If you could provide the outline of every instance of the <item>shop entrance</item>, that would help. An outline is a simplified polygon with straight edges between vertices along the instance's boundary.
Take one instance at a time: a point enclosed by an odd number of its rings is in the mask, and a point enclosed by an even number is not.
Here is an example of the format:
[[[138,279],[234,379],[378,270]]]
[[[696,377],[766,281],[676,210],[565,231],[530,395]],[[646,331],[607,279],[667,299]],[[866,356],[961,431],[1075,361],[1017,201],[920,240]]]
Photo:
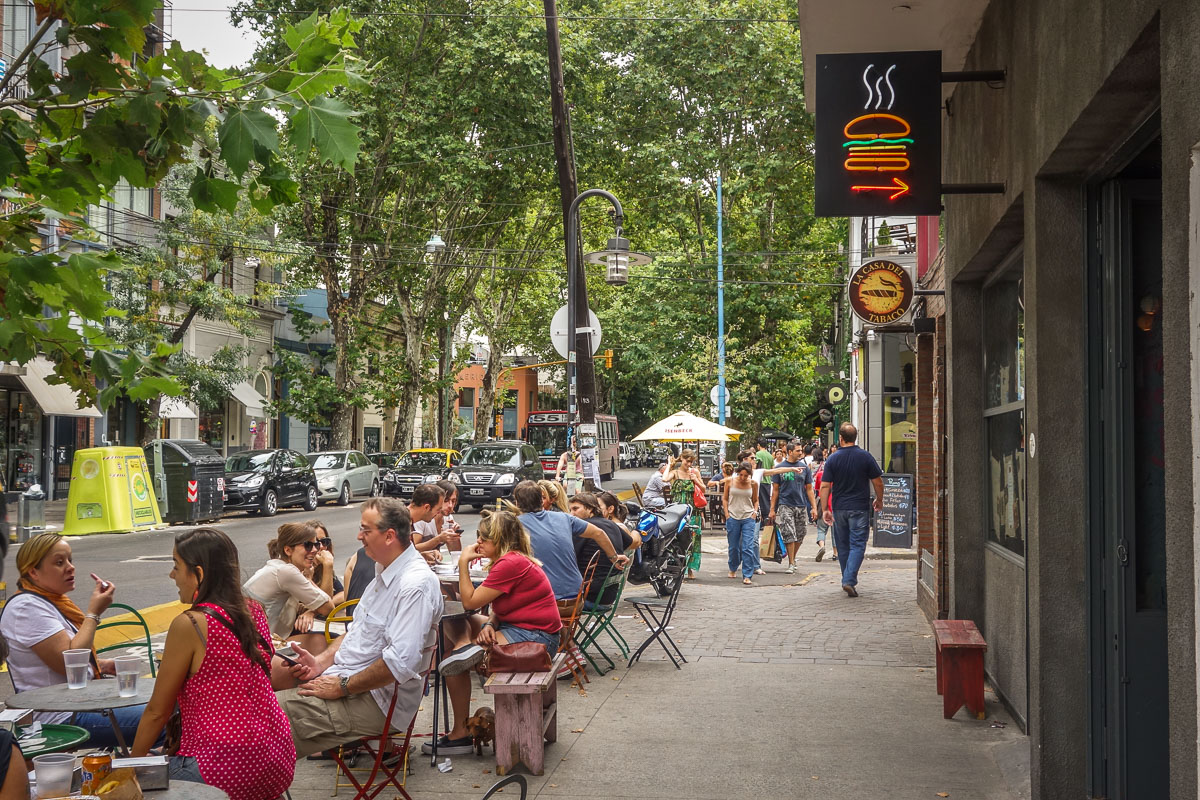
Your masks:
[[[1090,716],[1091,796],[1118,799],[1169,796],[1166,618],[1167,608],[1166,577],[1163,402],[1161,141],[1157,139],[1141,149],[1115,178],[1095,186],[1090,197],[1093,248],[1089,278],[1091,498],[1090,641],[1091,687]]]

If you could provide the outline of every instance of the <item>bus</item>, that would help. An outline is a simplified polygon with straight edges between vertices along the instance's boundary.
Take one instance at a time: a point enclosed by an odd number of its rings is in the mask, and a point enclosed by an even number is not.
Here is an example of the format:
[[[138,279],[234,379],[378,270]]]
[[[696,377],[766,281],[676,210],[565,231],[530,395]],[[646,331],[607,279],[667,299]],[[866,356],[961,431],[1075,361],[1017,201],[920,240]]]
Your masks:
[[[527,419],[527,440],[537,449],[545,477],[552,478],[557,468],[559,458],[566,449],[566,439],[568,414],[564,411],[541,411],[528,414]],[[610,479],[619,467],[619,455],[618,451],[619,431],[617,418],[611,415],[596,414],[597,433],[597,457],[602,479]]]

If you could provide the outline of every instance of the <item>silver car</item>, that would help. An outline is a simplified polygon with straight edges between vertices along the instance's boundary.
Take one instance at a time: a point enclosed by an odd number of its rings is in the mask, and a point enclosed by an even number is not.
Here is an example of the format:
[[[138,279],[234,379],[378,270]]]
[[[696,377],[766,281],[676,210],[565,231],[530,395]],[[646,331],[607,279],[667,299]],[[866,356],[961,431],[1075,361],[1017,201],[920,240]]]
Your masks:
[[[378,495],[380,486],[379,468],[361,452],[353,451],[331,451],[307,454],[306,458],[312,466],[316,474],[320,502],[337,499],[338,505],[347,505],[354,496],[371,497]]]

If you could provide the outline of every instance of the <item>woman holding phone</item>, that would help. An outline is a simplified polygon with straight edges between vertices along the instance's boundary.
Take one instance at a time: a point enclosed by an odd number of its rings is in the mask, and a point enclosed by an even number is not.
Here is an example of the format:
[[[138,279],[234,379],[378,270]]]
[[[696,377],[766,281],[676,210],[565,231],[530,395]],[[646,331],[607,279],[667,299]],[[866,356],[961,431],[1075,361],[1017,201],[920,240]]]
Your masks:
[[[213,528],[199,528],[176,536],[170,577],[176,584],[180,602],[191,606],[173,620],[168,631],[163,658],[152,695],[134,738],[132,755],[146,756],[178,703],[180,714],[179,751],[169,759],[170,779],[204,783],[225,791],[232,800],[273,800],[283,795],[292,782],[296,758],[289,722],[271,689],[270,664],[273,653],[266,613],[258,603],[246,599],[239,585],[240,573],[236,547],[226,534]]]
[[[116,587],[92,573],[95,584],[85,613],[67,595],[76,589],[76,573],[70,544],[58,533],[44,532],[25,542],[17,553],[16,564],[19,574],[18,591],[7,603],[0,615],[0,631],[10,644],[9,669],[16,692],[64,683],[67,677],[63,651],[78,649],[91,651],[90,678],[115,674],[114,661],[96,658],[94,638],[101,616],[112,604]],[[78,713],[74,723],[90,731],[89,746],[115,747],[117,743],[112,724],[102,713]],[[144,706],[139,705],[112,710],[126,740],[130,739],[137,728]],[[34,719],[44,723],[65,723],[72,715],[66,712],[37,712]]]

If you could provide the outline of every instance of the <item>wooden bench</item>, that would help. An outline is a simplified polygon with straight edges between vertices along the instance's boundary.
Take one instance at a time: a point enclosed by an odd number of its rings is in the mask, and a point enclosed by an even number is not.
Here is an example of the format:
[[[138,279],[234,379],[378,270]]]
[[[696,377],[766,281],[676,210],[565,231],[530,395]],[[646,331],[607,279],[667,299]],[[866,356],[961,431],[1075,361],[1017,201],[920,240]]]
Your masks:
[[[566,659],[566,653],[560,653],[553,660],[550,671],[526,673],[494,673],[487,680],[483,688],[485,693],[495,695],[495,732],[496,774],[502,776],[512,770],[518,762],[524,763],[533,775],[544,775],[544,742],[555,742],[557,738],[557,676]]]
[[[975,625],[971,620],[936,620],[932,623],[936,641],[936,680],[938,693],[943,696],[944,719],[951,719],[964,704],[979,719],[985,719],[983,654],[988,646]]]

